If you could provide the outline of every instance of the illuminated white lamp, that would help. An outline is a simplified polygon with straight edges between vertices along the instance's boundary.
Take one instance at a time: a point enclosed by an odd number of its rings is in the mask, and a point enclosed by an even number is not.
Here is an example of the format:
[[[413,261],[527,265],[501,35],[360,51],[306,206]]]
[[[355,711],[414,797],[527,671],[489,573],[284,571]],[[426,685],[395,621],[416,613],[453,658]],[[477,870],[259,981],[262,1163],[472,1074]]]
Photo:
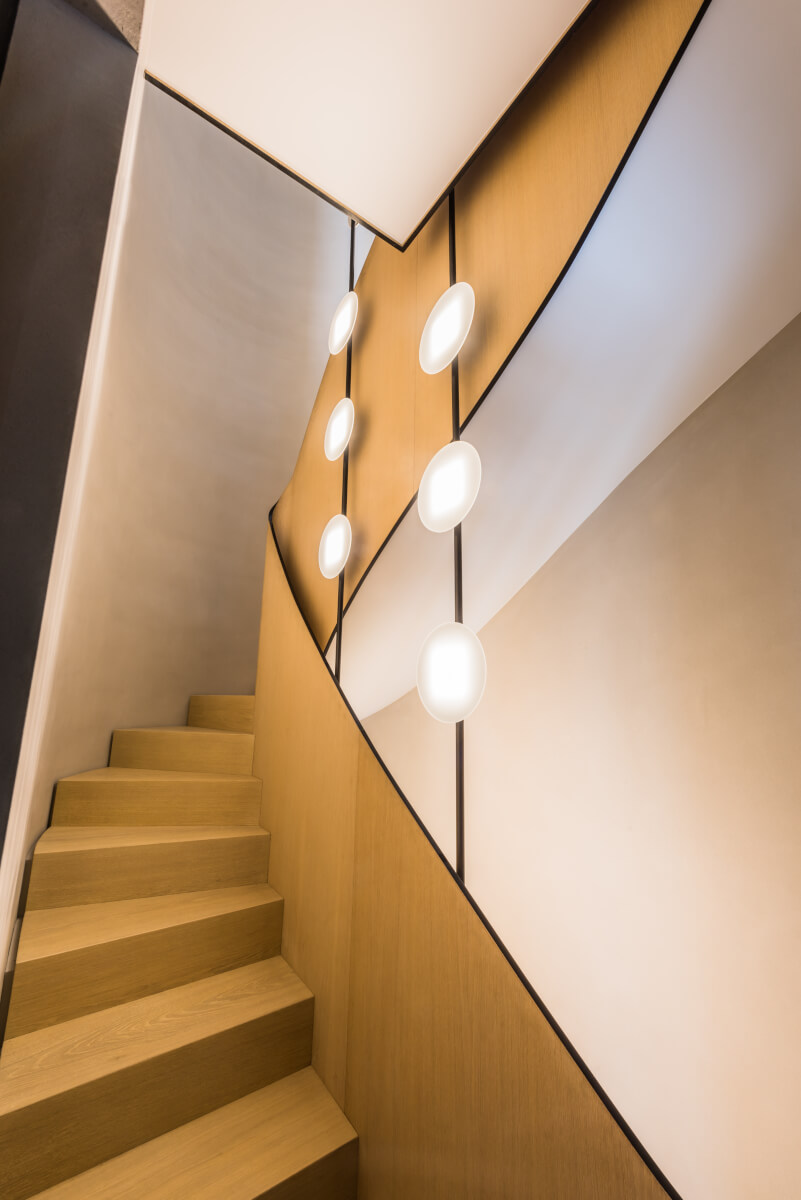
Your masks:
[[[469,443],[455,440],[436,453],[426,468],[421,481],[418,496],[418,510],[423,526],[434,532],[445,532],[452,529],[464,519],[471,509],[477,497],[481,481],[481,462],[477,450]]]
[[[421,701],[431,716],[444,723],[453,723],[466,719],[475,709],[483,696],[486,680],[486,661],[482,645],[476,634],[462,623],[450,622],[437,627],[428,637],[421,648],[417,665],[417,686]]]
[[[345,348],[353,331],[358,311],[358,296],[353,290],[345,295],[336,308],[330,325],[328,343],[330,355],[337,355]]]
[[[471,327],[475,309],[475,295],[471,286],[465,282],[459,282],[450,287],[435,304],[426,322],[421,338],[419,352],[420,365],[426,374],[436,374],[450,364],[462,347]]]
[[[343,454],[349,443],[354,424],[355,411],[351,398],[345,397],[337,403],[329,418],[325,432],[324,443],[325,454],[328,460],[335,461]]]
[[[321,572],[325,578],[332,579],[339,575],[346,563],[351,549],[352,534],[349,519],[343,514],[337,514],[327,524],[322,535],[319,548],[318,561]]]

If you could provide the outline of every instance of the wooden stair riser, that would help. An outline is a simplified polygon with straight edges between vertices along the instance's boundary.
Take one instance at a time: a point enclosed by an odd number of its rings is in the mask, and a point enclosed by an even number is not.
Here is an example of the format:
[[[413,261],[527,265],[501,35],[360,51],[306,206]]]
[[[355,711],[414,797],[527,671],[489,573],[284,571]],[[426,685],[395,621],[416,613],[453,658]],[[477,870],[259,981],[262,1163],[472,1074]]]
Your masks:
[[[307,1000],[70,1090],[0,1117],[0,1193],[4,1200],[22,1200],[124,1152],[310,1064],[313,1000]]]
[[[325,1157],[314,1162],[274,1188],[261,1192],[253,1200],[323,1200],[356,1200],[358,1172],[358,1140],[354,1140]]]
[[[17,961],[6,1033],[8,1039],[161,991],[280,954],[283,911],[283,900],[278,898],[202,920],[190,921],[143,933],[26,961]]]
[[[175,779],[113,780],[76,778],[63,780],[57,785],[52,818],[52,825],[122,826],[185,825],[257,826],[259,822],[261,795],[261,781],[247,777],[229,776],[225,779],[190,780],[177,773]]]
[[[266,882],[269,857],[269,833],[261,831],[238,837],[211,838],[202,841],[170,842],[124,847],[93,847],[81,850],[40,853],[39,846],[34,854],[27,904],[30,909],[59,907],[133,898],[248,885]]]
[[[206,695],[195,695],[190,698],[187,721],[188,726],[237,732],[254,733],[255,696],[235,695],[226,696]]]
[[[201,729],[178,728],[174,729],[141,729],[117,730],[113,734],[109,765],[113,767],[160,770],[207,772],[250,776],[252,770],[253,734],[224,732]]]

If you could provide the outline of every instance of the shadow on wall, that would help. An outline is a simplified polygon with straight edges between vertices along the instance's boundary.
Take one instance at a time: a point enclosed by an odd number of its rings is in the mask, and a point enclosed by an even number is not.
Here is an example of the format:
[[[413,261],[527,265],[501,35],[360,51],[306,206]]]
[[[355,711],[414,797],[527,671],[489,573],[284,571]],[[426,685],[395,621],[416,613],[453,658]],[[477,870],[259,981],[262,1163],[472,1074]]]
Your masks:
[[[25,850],[45,825],[55,778],[106,763],[109,735],[114,726],[182,723],[189,692],[250,692],[254,687],[266,517],[289,475],[327,355],[326,336],[331,311],[347,280],[348,228],[341,214],[156,89],[146,87],[99,397],[88,433],[88,462],[70,562],[35,782],[13,820],[25,823]]]
[[[0,276],[0,558],[5,579],[0,594],[0,653],[4,674],[2,719],[0,723],[0,825],[5,828],[28,698],[68,456],[135,59],[133,50],[101,30],[61,0],[21,0],[0,90],[0,249],[4,266]]]

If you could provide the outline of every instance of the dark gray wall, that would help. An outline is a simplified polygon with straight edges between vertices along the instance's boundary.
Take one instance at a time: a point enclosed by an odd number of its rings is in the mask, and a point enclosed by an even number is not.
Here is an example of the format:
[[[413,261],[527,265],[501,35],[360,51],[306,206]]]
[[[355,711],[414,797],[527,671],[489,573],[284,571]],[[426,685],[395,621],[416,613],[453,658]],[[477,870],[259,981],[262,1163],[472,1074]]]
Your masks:
[[[18,0],[0,0],[0,79],[2,76],[9,44],[13,30],[14,23],[18,6]]]
[[[0,85],[0,661],[3,667],[0,709],[0,831],[5,831],[34,661],[119,152],[136,58],[132,49],[60,0],[21,0]]]

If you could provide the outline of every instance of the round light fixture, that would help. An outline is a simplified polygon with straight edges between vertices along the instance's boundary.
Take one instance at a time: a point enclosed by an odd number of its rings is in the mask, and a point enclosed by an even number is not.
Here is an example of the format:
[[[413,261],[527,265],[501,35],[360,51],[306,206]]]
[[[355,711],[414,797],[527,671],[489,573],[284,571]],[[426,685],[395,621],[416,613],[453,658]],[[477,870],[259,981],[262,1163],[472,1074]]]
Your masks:
[[[318,561],[321,572],[325,578],[330,579],[335,578],[343,569],[348,559],[351,547],[352,537],[350,522],[345,514],[338,514],[328,522],[323,532],[320,542],[318,556]]]
[[[335,461],[343,454],[349,443],[354,424],[355,411],[351,398],[345,397],[337,403],[330,416],[326,428],[324,440],[324,451],[328,460]]]
[[[358,296],[354,291],[350,291],[343,298],[338,305],[334,313],[329,330],[328,344],[330,355],[337,355],[346,346],[354,328],[358,310]]]
[[[450,622],[437,627],[427,638],[420,651],[417,667],[417,686],[421,701],[431,716],[444,723],[453,723],[463,720],[475,710],[482,696],[486,681],[486,661],[482,645],[476,634],[462,623]]]
[[[475,295],[471,286],[464,281],[453,285],[439,298],[428,317],[420,340],[419,357],[420,365],[426,374],[436,374],[450,364],[462,347],[472,324],[475,308]]]
[[[452,529],[467,516],[477,497],[481,481],[481,461],[478,453],[472,445],[463,441],[453,441],[435,454],[424,471],[418,493],[418,511],[422,522],[426,528],[434,532],[445,532]]]

